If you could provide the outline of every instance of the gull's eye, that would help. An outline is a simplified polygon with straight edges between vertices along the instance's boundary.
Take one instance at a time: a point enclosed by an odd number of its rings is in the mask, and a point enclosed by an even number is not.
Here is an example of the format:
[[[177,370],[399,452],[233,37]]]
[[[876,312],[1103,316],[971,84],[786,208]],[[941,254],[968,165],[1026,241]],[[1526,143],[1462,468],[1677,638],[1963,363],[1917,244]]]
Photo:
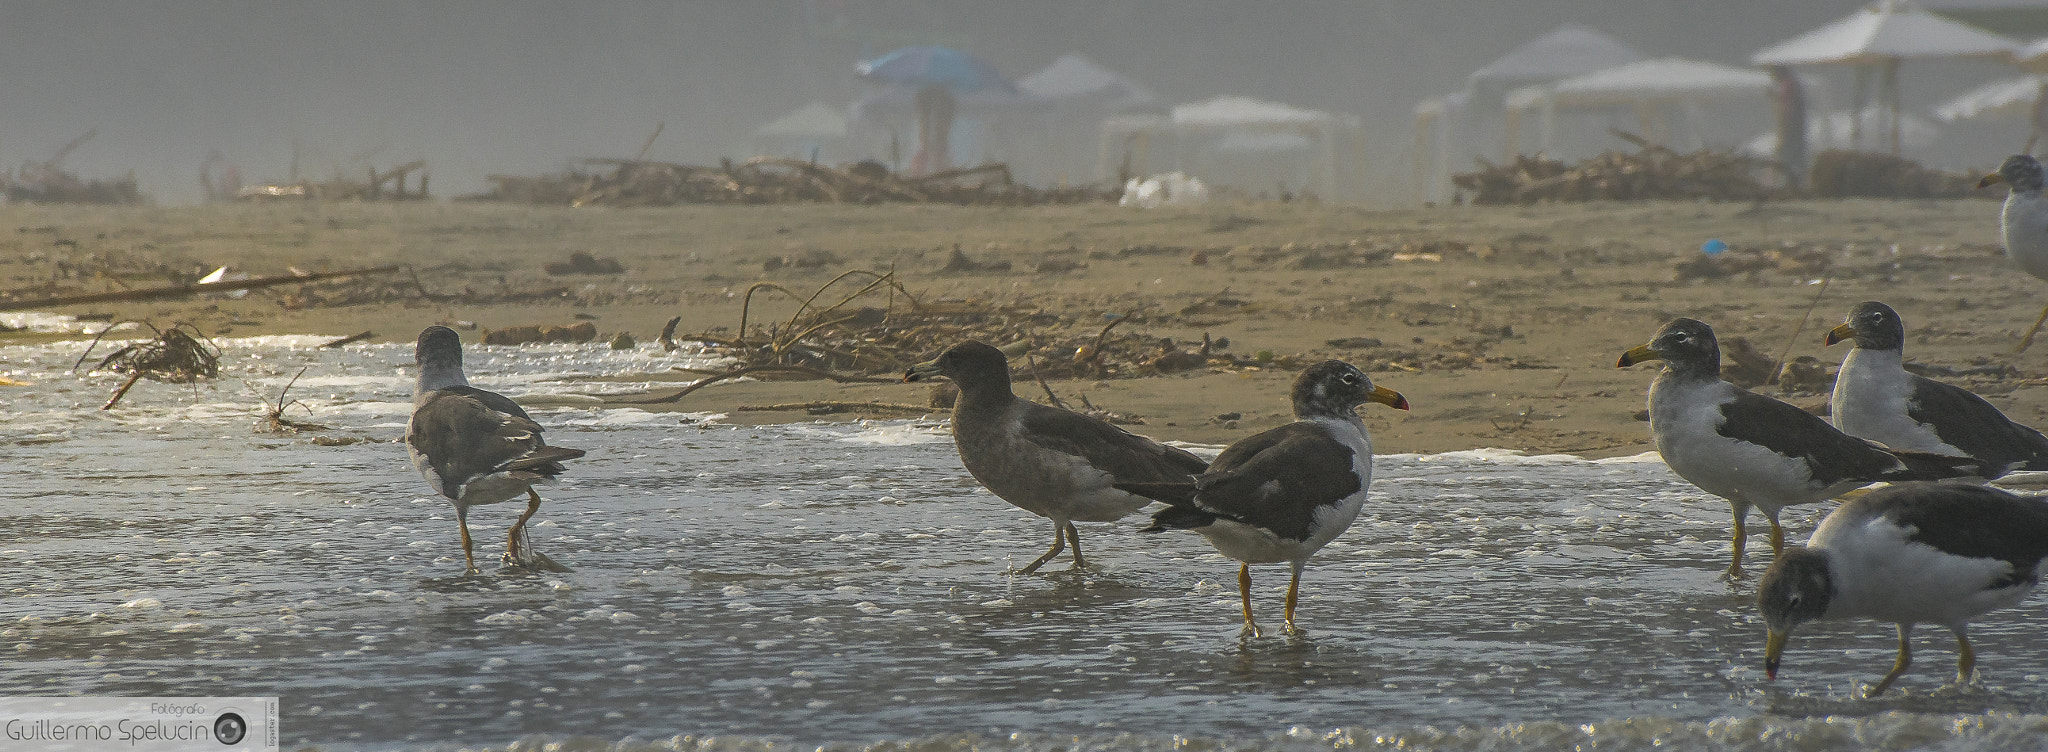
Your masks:
[[[1356,373],[1345,373],[1341,378],[1342,382],[1348,385],[1355,385],[1359,383],[1360,379]]]

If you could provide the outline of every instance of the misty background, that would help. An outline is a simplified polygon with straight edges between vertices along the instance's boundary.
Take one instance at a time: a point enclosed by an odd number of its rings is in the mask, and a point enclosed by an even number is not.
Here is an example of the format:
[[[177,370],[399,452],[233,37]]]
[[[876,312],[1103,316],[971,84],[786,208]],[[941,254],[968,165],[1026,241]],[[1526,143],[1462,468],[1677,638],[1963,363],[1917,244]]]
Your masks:
[[[947,43],[984,57],[1014,80],[1072,51],[1136,80],[1172,104],[1234,94],[1361,117],[1366,135],[1369,202],[1394,205],[1412,199],[1413,108],[1418,101],[1461,89],[1468,73],[1563,22],[1597,29],[1653,57],[1673,55],[1745,66],[1751,52],[1853,12],[1864,0],[1303,0],[1276,4],[1235,0],[764,0],[757,2],[540,2],[533,0],[452,0],[429,2],[224,1],[220,2],[6,2],[0,15],[0,166],[43,160],[90,128],[99,134],[64,160],[64,167],[88,178],[133,174],[160,205],[197,202],[201,161],[217,150],[251,183],[290,179],[296,156],[299,177],[318,179],[425,158],[438,198],[483,191],[485,175],[555,173],[586,157],[631,157],[660,122],[667,126],[647,157],[695,164],[749,156],[751,130],[812,100],[842,105],[870,89],[854,75],[855,62],[906,44]],[[1914,111],[2014,69],[1990,63],[1908,61],[1902,75],[1906,109]],[[2023,128],[1946,141],[1936,153],[1908,155],[1951,168],[1992,166],[2020,145]],[[1847,72],[1801,71],[1846,92]]]

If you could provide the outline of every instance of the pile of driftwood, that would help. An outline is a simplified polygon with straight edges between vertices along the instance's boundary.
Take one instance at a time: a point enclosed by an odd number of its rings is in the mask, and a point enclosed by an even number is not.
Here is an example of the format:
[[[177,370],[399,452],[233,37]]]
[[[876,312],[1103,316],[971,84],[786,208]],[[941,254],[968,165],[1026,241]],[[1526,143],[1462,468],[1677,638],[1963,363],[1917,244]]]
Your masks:
[[[73,151],[97,135],[97,129],[92,129],[62,146],[49,160],[26,163],[16,172],[0,172],[0,191],[10,203],[57,203],[131,205],[145,202],[132,173],[119,179],[105,180],[86,180],[60,167],[61,161]]]
[[[1488,205],[1659,199],[1703,199],[1719,201],[1755,200],[1775,195],[1777,191],[1764,185],[1758,176],[1767,162],[1738,154],[1704,149],[1685,154],[1617,130],[1615,134],[1639,147],[1633,154],[1613,150],[1572,165],[1542,156],[1518,155],[1512,164],[1495,165],[1482,159],[1478,171],[1453,175],[1452,181],[1475,204]]]
[[[249,185],[242,187],[233,195],[235,199],[247,201],[263,201],[283,199],[377,201],[425,200],[429,198],[428,187],[430,177],[424,160],[417,160],[382,171],[368,167],[365,181],[339,176],[323,181],[306,180],[288,183]],[[408,177],[418,173],[417,187],[408,189]]]
[[[206,335],[190,324],[181,322],[167,329],[157,329],[151,322],[140,322],[157,333],[155,338],[119,348],[86,372],[106,370],[129,375],[100,409],[107,410],[115,406],[141,378],[169,383],[188,383],[217,377],[220,350]],[[74,370],[84,362],[103,338],[121,322],[116,322],[101,331],[74,365]]]
[[[1871,197],[1878,198],[1956,198],[1971,195],[1978,177],[1931,169],[1915,161],[1890,154],[1841,150],[1828,150],[1815,155],[1809,182],[1814,196],[1825,198]],[[1982,195],[2003,198],[2005,191],[1987,192]]]
[[[1127,378],[1197,369],[1213,365],[1252,364],[1254,360],[1223,355],[1227,341],[1183,345],[1122,326],[1138,317],[1131,312],[1103,316],[1053,313],[1029,306],[1003,306],[968,300],[925,300],[903,287],[894,274],[853,269],[807,294],[767,281],[746,289],[736,334],[678,335],[672,320],[659,339],[667,349],[678,348],[677,342],[700,342],[735,360],[731,368],[696,372],[704,377],[676,392],[617,402],[642,404],[674,402],[705,385],[743,376],[761,379],[828,379],[840,382],[898,382],[909,365],[931,358],[953,345],[972,338],[1005,348],[1020,379]],[[798,305],[788,317],[762,322],[756,307],[773,298],[792,300]],[[1274,364],[1273,356],[1266,354],[1262,364]]]
[[[993,205],[1034,205],[1115,201],[1117,192],[1101,187],[1034,188],[1014,182],[1007,164],[992,164],[914,177],[900,176],[877,162],[863,162],[837,168],[786,158],[758,157],[739,163],[726,160],[714,167],[642,160],[592,159],[583,163],[590,168],[543,176],[490,175],[491,191],[465,199],[568,206],[670,206],[682,204],[745,204],[805,202],[840,203],[879,203],[900,202]]]
[[[14,174],[0,173],[0,185],[10,203],[52,203],[126,205],[143,204],[145,200],[132,173],[117,179],[82,179],[72,172],[36,165],[25,165]]]

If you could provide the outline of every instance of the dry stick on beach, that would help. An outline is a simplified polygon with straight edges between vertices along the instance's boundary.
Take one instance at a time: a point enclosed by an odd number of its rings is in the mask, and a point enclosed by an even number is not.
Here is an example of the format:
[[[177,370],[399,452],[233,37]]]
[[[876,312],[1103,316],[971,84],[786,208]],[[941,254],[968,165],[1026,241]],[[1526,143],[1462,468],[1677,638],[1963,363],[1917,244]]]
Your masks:
[[[319,346],[321,348],[334,348],[371,338],[376,336],[374,332],[366,330],[353,335],[329,341],[324,343]]]
[[[1025,356],[1034,378],[1046,393],[1052,405],[1067,410],[1067,405],[1056,395],[1040,372],[1035,359],[1026,351]]]
[[[260,288],[285,284],[302,283],[397,271],[400,265],[383,266],[342,271],[304,274],[296,274],[208,283],[196,283],[112,292],[50,297],[24,300],[0,300],[0,311],[26,310],[47,307],[90,303],[138,301],[180,297],[212,292],[225,292]]]
[[[1824,296],[1828,285],[1831,280],[1831,273],[1822,277],[1815,295],[1806,309],[1797,327],[1775,360],[1764,385],[1777,383],[1787,357],[1805,328],[1813,312]]]
[[[761,411],[766,412],[804,411],[855,412],[882,412],[917,415],[924,415],[934,412],[933,408],[926,406],[878,402],[824,401],[811,401],[798,403],[780,403],[765,405],[739,405],[734,410],[745,412]]]
[[[678,402],[683,397],[699,389],[717,382],[763,372],[781,372],[807,374],[841,383],[898,383],[901,379],[858,376],[851,376],[803,366],[766,364],[744,367],[712,375],[694,382],[671,394],[649,399],[629,400],[607,400],[617,404],[666,404]]]

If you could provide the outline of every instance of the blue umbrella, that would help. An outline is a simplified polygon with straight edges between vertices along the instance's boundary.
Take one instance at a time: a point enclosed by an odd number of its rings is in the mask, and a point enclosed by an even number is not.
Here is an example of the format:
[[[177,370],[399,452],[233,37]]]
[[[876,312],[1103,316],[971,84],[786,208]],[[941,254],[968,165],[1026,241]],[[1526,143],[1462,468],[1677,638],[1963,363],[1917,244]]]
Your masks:
[[[967,93],[988,90],[1015,92],[1016,86],[1003,76],[988,62],[970,54],[945,46],[912,46],[898,49],[870,60],[859,62],[856,69],[860,77],[881,82],[919,87],[932,84],[944,85],[955,93]]]

